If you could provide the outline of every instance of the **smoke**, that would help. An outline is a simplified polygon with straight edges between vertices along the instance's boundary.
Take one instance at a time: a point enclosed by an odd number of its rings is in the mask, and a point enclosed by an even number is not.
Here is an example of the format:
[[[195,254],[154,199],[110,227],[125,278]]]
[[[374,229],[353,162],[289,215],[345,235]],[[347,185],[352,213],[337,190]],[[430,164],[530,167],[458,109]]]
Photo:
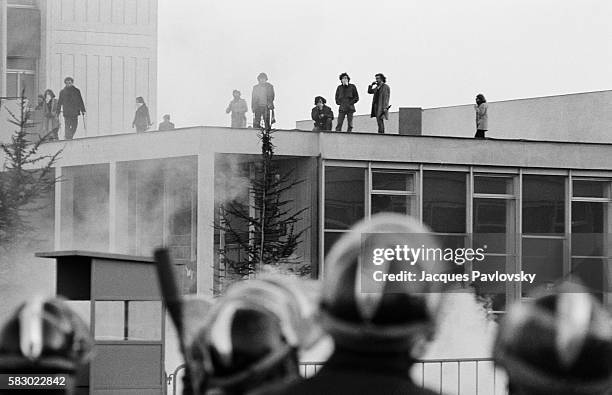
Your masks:
[[[222,155],[217,155],[215,159],[215,201],[217,205],[229,202],[236,200],[243,199],[245,195],[248,191],[251,185],[248,169],[244,164],[259,158],[254,156],[224,154]]]

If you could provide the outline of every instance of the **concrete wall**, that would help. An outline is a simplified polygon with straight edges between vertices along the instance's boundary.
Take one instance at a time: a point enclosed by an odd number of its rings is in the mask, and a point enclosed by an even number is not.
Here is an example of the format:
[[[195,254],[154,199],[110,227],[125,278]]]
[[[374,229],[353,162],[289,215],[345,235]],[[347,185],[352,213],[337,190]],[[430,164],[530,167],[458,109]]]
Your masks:
[[[87,111],[87,129],[84,128],[81,120],[75,137],[87,137],[105,134],[125,133],[130,130],[135,111],[135,98],[142,95],[149,108],[152,120],[156,122],[157,82],[157,0],[47,0],[40,3],[43,8],[43,38],[44,80],[43,87],[49,87],[57,93],[64,86],[63,81],[66,76],[73,76],[77,87],[81,90]]]
[[[612,90],[494,102],[489,102],[489,130],[487,137],[506,139],[520,139],[554,141],[597,142],[612,142]],[[422,135],[472,137],[475,132],[475,118],[473,104],[458,106],[424,109],[422,120]],[[355,116],[355,132],[376,132],[376,122],[367,115]],[[397,133],[399,118],[397,112],[392,112],[388,124],[389,134]],[[307,130],[312,129],[312,121],[297,121],[297,128]]]

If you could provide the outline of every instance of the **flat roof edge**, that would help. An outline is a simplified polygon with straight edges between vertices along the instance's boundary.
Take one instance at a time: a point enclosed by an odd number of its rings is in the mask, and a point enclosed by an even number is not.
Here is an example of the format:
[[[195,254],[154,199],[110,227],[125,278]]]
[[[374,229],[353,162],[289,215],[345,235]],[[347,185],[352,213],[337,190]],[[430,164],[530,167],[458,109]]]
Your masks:
[[[59,250],[55,251],[40,252],[34,253],[35,257],[44,258],[55,258],[75,256],[88,257],[112,260],[120,260],[144,263],[154,263],[155,261],[152,257],[131,255],[105,252],[84,250]]]

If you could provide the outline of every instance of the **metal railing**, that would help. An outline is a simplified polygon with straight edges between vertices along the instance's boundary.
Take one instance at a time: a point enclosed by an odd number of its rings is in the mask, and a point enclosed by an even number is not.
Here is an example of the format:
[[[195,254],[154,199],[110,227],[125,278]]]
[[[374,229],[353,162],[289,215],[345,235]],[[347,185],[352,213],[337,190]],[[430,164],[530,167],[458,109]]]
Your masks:
[[[439,394],[452,395],[507,395],[506,377],[504,372],[496,367],[491,358],[457,358],[453,359],[436,359],[418,360],[412,368],[411,375],[416,384],[434,391]],[[310,377],[316,374],[324,364],[323,362],[300,362],[300,372],[303,377]],[[185,367],[182,363],[167,378],[167,384],[172,386],[172,394],[177,395],[177,378]]]

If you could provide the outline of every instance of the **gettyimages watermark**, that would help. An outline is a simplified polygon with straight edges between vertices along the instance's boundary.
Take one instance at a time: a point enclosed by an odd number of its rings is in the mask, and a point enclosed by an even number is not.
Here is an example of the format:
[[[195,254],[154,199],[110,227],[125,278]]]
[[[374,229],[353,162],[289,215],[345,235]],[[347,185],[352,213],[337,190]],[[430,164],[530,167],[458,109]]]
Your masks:
[[[361,292],[368,293],[384,291],[390,293],[407,291],[422,293],[459,290],[471,286],[480,289],[486,289],[488,293],[505,293],[509,284],[521,284],[526,290],[541,285],[551,285],[563,280],[578,279],[596,293],[611,289],[607,283],[612,255],[612,238],[610,234],[579,234],[568,237],[556,235],[525,241],[518,235],[508,235],[501,233],[438,236],[433,234],[411,234],[378,233],[361,235],[361,249],[359,257]],[[517,238],[524,243],[520,265],[515,251]],[[571,244],[572,256],[569,267],[563,258],[563,250]]]

